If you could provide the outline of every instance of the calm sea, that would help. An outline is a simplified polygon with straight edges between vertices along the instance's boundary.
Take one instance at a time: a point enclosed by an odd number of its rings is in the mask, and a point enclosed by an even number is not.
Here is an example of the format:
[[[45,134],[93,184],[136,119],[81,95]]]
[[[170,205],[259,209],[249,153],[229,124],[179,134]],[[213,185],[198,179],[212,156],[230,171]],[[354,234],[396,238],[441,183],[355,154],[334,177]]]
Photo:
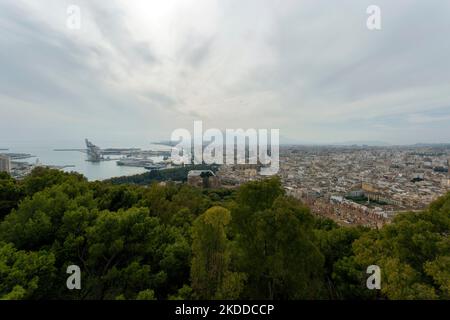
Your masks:
[[[96,163],[86,161],[86,154],[78,151],[54,151],[54,149],[85,149],[84,141],[33,142],[29,141],[6,141],[2,140],[0,143],[0,149],[5,148],[10,150],[0,152],[15,153],[28,153],[33,155],[34,157],[22,160],[13,160],[34,163],[38,160],[41,164],[62,166],[73,165],[74,167],[62,169],[67,172],[75,171],[80,173],[87,177],[90,181],[107,179],[113,177],[132,175],[146,172],[146,168],[118,166],[114,160],[107,161],[103,161]],[[150,144],[130,145],[120,144],[109,141],[99,141],[101,142],[92,141],[102,148],[140,148],[144,150],[170,150],[170,147]],[[154,157],[155,162],[162,160],[160,157]],[[119,158],[111,155],[112,160],[114,157]]]

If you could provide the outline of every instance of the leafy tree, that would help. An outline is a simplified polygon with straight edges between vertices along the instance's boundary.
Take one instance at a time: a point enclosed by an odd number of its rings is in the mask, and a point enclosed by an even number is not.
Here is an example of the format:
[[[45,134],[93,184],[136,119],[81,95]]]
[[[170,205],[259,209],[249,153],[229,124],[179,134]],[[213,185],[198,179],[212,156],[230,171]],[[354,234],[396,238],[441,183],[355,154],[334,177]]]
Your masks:
[[[162,170],[152,170],[148,172],[141,174],[130,176],[117,177],[109,179],[105,182],[110,182],[113,184],[126,184],[149,185],[155,182],[168,181],[172,181],[187,182],[187,175],[190,170],[211,170],[215,173],[218,169],[218,165],[213,164],[213,165],[200,164],[198,165],[188,165],[175,168],[166,169]]]
[[[147,289],[139,292],[136,298],[136,300],[156,300],[154,291],[149,289]]]
[[[93,183],[94,195],[98,202],[98,208],[101,210],[105,210],[116,211],[120,209],[128,209],[136,205],[138,201],[142,198],[142,194],[141,190],[133,186],[115,186],[104,183],[98,182]]]
[[[355,260],[359,265],[367,267],[372,264],[379,265],[382,271],[382,286],[381,291],[383,295],[390,299],[430,299],[447,297],[448,277],[447,281],[443,280],[448,273],[445,268],[448,264],[448,258],[450,254],[450,243],[448,237],[450,230],[450,193],[434,202],[425,212],[411,212],[398,215],[391,224],[387,225],[379,231],[371,231],[364,234],[352,244]],[[438,267],[444,267],[443,271],[439,271]]]
[[[450,256],[440,256],[432,261],[426,262],[424,267],[425,273],[433,279],[434,284],[437,288],[437,290],[440,294],[441,298],[446,299],[450,299]]]
[[[352,245],[355,240],[361,237],[361,235],[368,231],[366,228],[358,227],[339,227],[334,223],[321,219],[314,224],[317,228],[315,232],[320,250],[325,258],[325,262],[324,266],[325,270],[324,280],[327,287],[329,298],[337,299],[348,298],[353,299],[359,297],[370,298],[371,294],[367,295],[365,281],[367,276],[361,266],[356,265],[355,261],[351,257],[353,253],[352,249]],[[349,273],[345,275],[344,271]]]
[[[169,300],[191,300],[192,298],[192,289],[190,286],[186,285],[185,285],[181,288],[180,288],[176,294],[172,295],[169,296]]]
[[[19,202],[25,195],[22,186],[14,179],[8,174],[4,172],[0,172],[0,222],[3,217],[9,213],[13,209],[17,208]]]
[[[230,211],[222,207],[212,207],[196,219],[193,226],[193,242],[192,247],[193,255],[191,272],[192,288],[197,298],[202,299],[209,299],[220,298],[224,299],[239,296],[239,286],[242,279],[239,275],[229,271],[230,254],[228,241],[225,228],[229,224],[231,217]]]
[[[89,182],[80,175],[39,168],[22,181],[17,181],[5,174],[0,174],[0,220],[0,299],[304,299],[321,298],[346,299],[450,299],[450,255],[450,193],[435,201],[425,211],[400,214],[391,223],[378,230],[356,227],[341,227],[330,220],[315,218],[302,203],[285,195],[279,179],[273,178],[247,183],[235,190],[202,190],[174,183],[145,185],[115,185],[110,182]],[[367,265],[378,264],[382,271],[381,290],[366,289]],[[67,290],[67,267],[73,263],[81,268],[82,290]],[[181,170],[176,175],[185,175]]]
[[[30,198],[29,196],[21,202],[17,210],[13,210],[4,220],[0,225],[0,237],[8,242],[12,242],[18,249],[36,249],[45,246],[51,245],[65,212],[81,207],[90,209],[95,207],[95,203],[92,196],[92,192],[89,191],[87,182],[83,182],[73,183],[65,182],[59,185],[55,185],[44,190],[36,193]]]
[[[369,290],[366,285],[366,281],[368,276],[366,273],[366,268],[362,264],[357,263],[354,256],[350,255],[351,256],[343,256],[333,264],[331,277],[332,281],[330,290],[331,292],[330,297],[338,299],[349,299],[353,300],[358,299],[368,300],[377,298],[377,290]]]
[[[0,242],[0,299],[39,299],[48,296],[51,292],[48,285],[52,282],[55,276],[55,258],[53,254],[46,251],[29,252],[18,250],[11,244]]]
[[[32,195],[37,192],[41,191],[49,187],[60,184],[64,182],[75,183],[81,181],[87,181],[81,174],[75,173],[65,173],[59,170],[44,168],[46,167],[36,167],[22,182],[24,189],[27,195]]]
[[[234,224],[234,233],[237,244],[237,248],[235,256],[237,267],[248,275],[248,284],[245,291],[245,297],[260,299],[294,299],[317,298],[323,294],[323,287],[322,282],[324,258],[316,245],[312,227],[315,221],[308,209],[296,200],[284,196],[279,179],[270,179],[259,183],[252,183],[242,186],[238,193],[237,203],[232,212]]]

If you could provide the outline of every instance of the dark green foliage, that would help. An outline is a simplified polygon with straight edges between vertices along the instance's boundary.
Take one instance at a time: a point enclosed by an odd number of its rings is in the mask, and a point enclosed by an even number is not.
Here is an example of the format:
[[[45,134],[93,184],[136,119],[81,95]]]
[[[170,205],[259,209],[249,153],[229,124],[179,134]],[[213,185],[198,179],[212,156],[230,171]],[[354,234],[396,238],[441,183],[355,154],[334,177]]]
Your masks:
[[[229,210],[221,207],[212,207],[194,221],[193,228],[193,241],[192,248],[193,254],[191,272],[192,287],[196,296],[201,299],[211,299],[215,298],[224,280],[225,275],[228,270],[229,264],[229,255],[228,241],[225,230],[225,227],[229,224],[231,217]]]
[[[262,299],[302,299],[321,298],[324,293],[324,288],[322,283],[324,258],[317,247],[313,231],[314,219],[309,210],[296,200],[283,196],[278,179],[270,179],[260,183],[250,183],[241,187],[238,193],[237,202],[232,211],[233,226],[236,244],[236,268],[243,271],[248,277],[248,283],[244,293],[244,297]]]
[[[53,293],[50,285],[55,278],[56,270],[54,266],[55,262],[55,258],[53,254],[43,250],[34,252],[19,251],[11,244],[0,242],[0,299],[25,299],[50,297]]]
[[[450,228],[450,193],[431,204],[427,210],[422,212],[409,212],[398,215],[392,223],[379,230],[372,230],[361,234],[353,241],[351,253],[337,261],[332,275],[339,287],[340,297],[345,298],[364,298],[368,293],[359,294],[355,287],[360,288],[360,283],[366,279],[365,271],[367,266],[374,264],[380,266],[382,275],[381,297],[392,299],[450,299],[450,242],[449,238]]]
[[[365,283],[366,275],[361,273],[360,277],[353,281],[349,279],[334,281],[339,276],[336,275],[335,264],[339,261],[346,266],[350,261],[340,261],[340,259],[346,258],[352,255],[352,243],[368,230],[360,227],[339,227],[328,220],[321,219],[315,224],[320,228],[314,232],[316,232],[320,250],[325,258],[325,262],[324,266],[325,270],[325,281],[330,297],[335,298],[343,298],[341,285],[347,285],[351,286],[350,295],[346,298],[354,298],[359,296],[363,293],[371,294],[371,292],[366,288]],[[356,292],[356,288],[360,288],[361,292],[355,295],[352,293]],[[340,287],[335,287],[336,284]]]
[[[302,203],[285,195],[279,179],[273,178],[246,184],[235,190],[203,190],[180,184],[115,185],[109,182],[87,182],[81,175],[40,168],[22,181],[16,181],[5,174],[0,174],[0,299],[287,299],[450,299],[450,193],[437,200],[425,211],[399,215],[392,223],[379,230],[339,226],[331,220],[315,218]],[[368,290],[366,286],[366,269],[371,264],[380,265],[382,274],[382,290]],[[67,290],[67,267],[73,263],[81,268],[81,290]]]
[[[22,186],[16,181],[8,174],[4,172],[0,172],[0,222],[4,216],[8,214],[12,209],[16,208],[19,202],[25,195],[25,193]]]
[[[63,183],[63,182],[76,183],[80,181],[87,181],[82,175],[75,173],[68,175],[61,171],[57,170],[52,170],[42,167],[36,167],[32,172],[32,173],[25,178],[22,183],[24,189],[27,195],[32,195],[49,187]]]
[[[160,170],[152,170],[148,172],[142,174],[131,176],[127,176],[112,178],[106,182],[114,184],[127,184],[148,185],[153,182],[170,181],[178,181],[183,182],[187,181],[187,175],[190,170],[211,170],[216,173],[218,166],[216,165],[209,165],[203,164],[201,165],[192,165],[175,168],[166,169]]]

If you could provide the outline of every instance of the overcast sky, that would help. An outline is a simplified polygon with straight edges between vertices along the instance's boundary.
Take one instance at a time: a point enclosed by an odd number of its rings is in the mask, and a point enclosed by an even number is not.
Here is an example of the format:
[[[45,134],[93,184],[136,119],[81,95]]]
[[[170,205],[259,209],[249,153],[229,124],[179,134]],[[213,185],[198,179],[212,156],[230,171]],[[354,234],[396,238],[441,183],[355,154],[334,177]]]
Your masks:
[[[192,129],[194,120],[203,120],[205,128],[280,128],[280,135],[291,141],[322,143],[361,140],[375,140],[398,144],[422,142],[450,142],[450,2],[439,0],[396,1],[360,0],[345,1],[235,0],[134,0],[130,1],[66,0],[0,0],[0,146],[15,140],[32,140],[73,139],[112,140],[122,142],[168,140],[172,131],[177,128]],[[366,26],[366,9],[371,3],[381,7],[381,30],[369,31]],[[72,3],[81,8],[81,30],[67,28],[67,8]]]

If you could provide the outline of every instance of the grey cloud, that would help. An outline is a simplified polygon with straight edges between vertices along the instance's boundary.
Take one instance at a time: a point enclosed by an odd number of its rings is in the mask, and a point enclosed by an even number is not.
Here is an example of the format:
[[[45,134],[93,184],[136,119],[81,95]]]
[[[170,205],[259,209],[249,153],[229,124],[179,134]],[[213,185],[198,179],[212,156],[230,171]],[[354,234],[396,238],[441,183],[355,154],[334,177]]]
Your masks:
[[[144,127],[146,121],[136,107],[139,103],[136,97],[117,92],[104,83],[105,78],[111,78],[107,64],[95,68],[90,62],[94,56],[101,60],[109,58],[101,47],[80,45],[75,39],[67,36],[37,19],[26,9],[12,3],[1,3],[0,25],[4,27],[0,28],[0,108],[9,110],[2,121],[11,121],[16,124],[16,128],[28,133],[35,127],[40,133],[42,127],[59,127],[62,135],[69,132],[77,132],[80,138],[84,136],[83,131],[96,130],[98,135],[104,135],[105,130],[117,129],[117,125],[124,117],[135,126]],[[134,43],[132,48],[136,54],[128,58],[132,61],[138,56],[141,60],[154,61],[141,43]],[[47,115],[47,120],[43,120],[40,116],[33,116],[32,112]],[[13,108],[23,108],[22,113],[12,112]],[[123,48],[127,48],[127,43],[122,43]],[[33,124],[32,119],[41,121]],[[8,126],[2,126],[6,131]],[[1,137],[6,137],[3,131]],[[17,118],[19,114],[24,118]],[[161,115],[154,115],[156,119]]]
[[[420,138],[436,141],[450,139],[450,129],[445,127],[437,114],[450,114],[450,44],[447,34],[450,29],[450,3],[435,0],[427,1],[414,0],[404,3],[382,0],[376,1],[382,10],[382,30],[373,32],[365,28],[366,8],[373,1],[270,1],[198,1],[196,7],[210,23],[199,29],[200,22],[189,16],[189,8],[183,7],[183,24],[178,24],[177,10],[167,16],[171,23],[161,22],[161,35],[174,35],[166,42],[148,37],[135,37],[128,23],[132,18],[126,2],[81,1],[82,8],[93,18],[92,27],[99,31],[101,39],[89,41],[80,40],[46,24],[28,2],[6,1],[0,3],[0,108],[21,108],[21,101],[34,110],[71,118],[74,124],[88,123],[99,132],[109,130],[120,123],[123,132],[143,132],[147,116],[152,116],[151,131],[167,133],[177,125],[188,127],[193,118],[210,120],[213,125],[220,127],[248,127],[275,126],[282,129],[282,134],[298,140],[326,141],[353,140],[354,135],[373,140],[391,139],[395,142],[413,142]],[[151,32],[159,31],[143,25],[142,33]],[[149,2],[149,9],[160,4]],[[386,133],[372,128],[384,127]],[[9,118],[20,120],[11,112]],[[89,125],[82,125],[78,131],[84,130]]]
[[[199,67],[208,57],[214,41],[213,37],[204,38],[200,37],[194,37],[192,36],[187,39],[185,44],[182,47],[180,51],[180,56],[185,55],[187,58],[187,62],[193,67]]]
[[[156,63],[156,57],[152,52],[149,43],[135,40],[129,31],[124,21],[124,16],[118,7],[116,1],[109,1],[108,5],[104,6],[98,5],[98,2],[87,2],[85,5],[92,14],[95,21],[95,25],[99,28],[104,38],[114,49],[122,54],[122,56],[127,58],[127,66],[133,66],[136,59],[142,63]]]

